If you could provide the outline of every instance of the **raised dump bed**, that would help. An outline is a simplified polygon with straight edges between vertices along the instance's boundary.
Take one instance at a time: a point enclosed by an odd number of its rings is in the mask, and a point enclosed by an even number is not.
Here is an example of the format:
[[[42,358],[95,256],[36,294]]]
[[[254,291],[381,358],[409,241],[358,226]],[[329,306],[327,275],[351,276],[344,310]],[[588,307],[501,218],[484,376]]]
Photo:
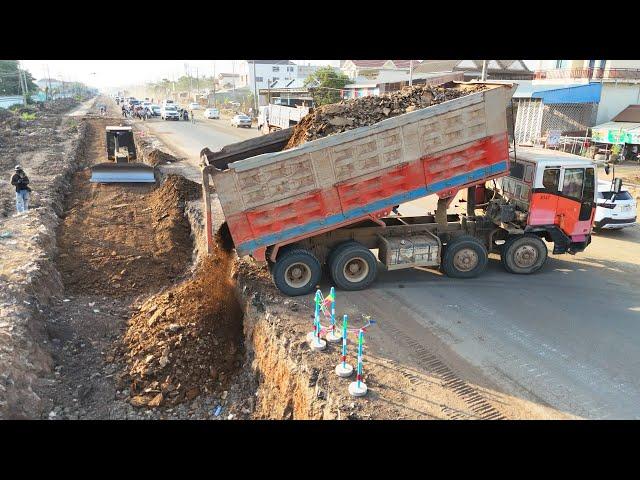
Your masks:
[[[249,254],[258,260],[265,260],[267,248],[272,246],[273,260],[279,247],[332,230],[369,219],[377,219],[388,214],[395,205],[432,194],[449,197],[460,189],[502,176],[509,170],[506,110],[514,88],[509,84],[487,84],[486,90],[390,118],[370,126],[359,128],[309,142],[290,150],[253,156],[230,164],[228,170],[220,171],[209,165],[202,170],[206,190],[211,175],[238,254]],[[465,84],[456,82],[455,88],[465,88]],[[212,234],[210,221],[207,234]]]

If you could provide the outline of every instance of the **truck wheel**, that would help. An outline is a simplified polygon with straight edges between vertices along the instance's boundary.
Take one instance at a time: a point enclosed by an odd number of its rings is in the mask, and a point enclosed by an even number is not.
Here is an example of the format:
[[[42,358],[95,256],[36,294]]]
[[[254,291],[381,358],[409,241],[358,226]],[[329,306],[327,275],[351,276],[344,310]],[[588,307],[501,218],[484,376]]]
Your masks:
[[[488,262],[488,255],[487,250],[483,243],[474,237],[466,235],[462,235],[449,242],[445,249],[442,261],[442,269],[447,276],[454,278],[472,278],[477,276],[485,270]]]
[[[292,249],[278,256],[275,264],[272,269],[272,274],[274,282],[278,289],[287,295],[292,296],[304,295],[313,291],[320,279],[322,271],[321,266],[317,258],[310,251],[303,249]]]
[[[548,250],[546,245],[542,239],[535,235],[529,234],[519,235],[509,237],[503,246],[501,252],[501,262],[506,271],[516,274],[529,274],[538,271],[544,264],[547,258]]]
[[[347,290],[361,290],[366,288],[375,280],[377,272],[377,259],[370,250],[358,242],[353,241],[344,243],[335,248],[330,256],[328,264],[330,275],[334,282],[340,289]]]

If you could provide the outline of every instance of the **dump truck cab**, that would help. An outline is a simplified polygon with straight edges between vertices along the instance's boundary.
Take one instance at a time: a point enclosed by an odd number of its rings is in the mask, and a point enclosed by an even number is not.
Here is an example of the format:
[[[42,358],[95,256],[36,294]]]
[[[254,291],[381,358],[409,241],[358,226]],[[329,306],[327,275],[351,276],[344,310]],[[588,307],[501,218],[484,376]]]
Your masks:
[[[521,228],[524,233],[535,233],[554,243],[554,253],[574,253],[584,250],[591,240],[592,225],[596,204],[597,169],[595,163],[584,157],[551,150],[527,148],[519,148],[516,155],[512,154],[509,174],[499,180],[499,193],[513,208],[513,222]]]

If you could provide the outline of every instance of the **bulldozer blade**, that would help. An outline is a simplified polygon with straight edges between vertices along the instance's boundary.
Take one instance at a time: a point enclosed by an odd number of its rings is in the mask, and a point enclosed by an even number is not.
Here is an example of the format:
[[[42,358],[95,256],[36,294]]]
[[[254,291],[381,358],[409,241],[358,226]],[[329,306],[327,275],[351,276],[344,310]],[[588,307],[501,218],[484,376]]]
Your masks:
[[[90,180],[93,183],[153,183],[156,181],[154,173],[154,167],[141,163],[122,163],[108,162],[95,165],[91,168],[92,174]]]

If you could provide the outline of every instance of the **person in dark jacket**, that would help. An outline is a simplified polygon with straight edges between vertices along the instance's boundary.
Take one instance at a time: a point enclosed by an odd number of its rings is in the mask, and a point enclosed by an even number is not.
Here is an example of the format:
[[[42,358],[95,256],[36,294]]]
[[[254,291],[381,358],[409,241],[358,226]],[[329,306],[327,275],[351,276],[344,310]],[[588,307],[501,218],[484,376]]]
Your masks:
[[[30,182],[26,174],[20,165],[18,165],[14,168],[15,172],[11,179],[11,184],[16,188],[16,207],[18,214],[26,212],[28,210],[29,192],[32,190],[27,186]]]

